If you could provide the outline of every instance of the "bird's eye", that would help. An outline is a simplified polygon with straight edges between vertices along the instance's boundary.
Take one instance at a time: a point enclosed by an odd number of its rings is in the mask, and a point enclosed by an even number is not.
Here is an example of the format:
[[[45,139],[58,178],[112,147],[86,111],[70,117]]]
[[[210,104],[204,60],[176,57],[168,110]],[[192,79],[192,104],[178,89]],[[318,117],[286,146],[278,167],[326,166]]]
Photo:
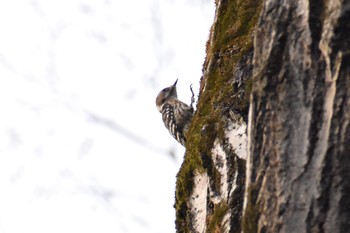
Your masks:
[[[161,91],[163,92],[167,92],[169,89],[170,88],[165,88]]]

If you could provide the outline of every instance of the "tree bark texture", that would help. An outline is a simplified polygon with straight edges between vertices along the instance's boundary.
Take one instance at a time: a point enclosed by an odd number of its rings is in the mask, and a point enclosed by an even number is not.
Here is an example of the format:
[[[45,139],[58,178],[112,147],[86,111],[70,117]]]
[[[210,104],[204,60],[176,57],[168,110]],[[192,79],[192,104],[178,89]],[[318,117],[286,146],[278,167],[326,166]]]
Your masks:
[[[261,1],[257,0],[217,0],[215,17],[207,46],[207,55],[203,67],[203,76],[201,80],[200,91],[197,107],[187,138],[186,151],[183,163],[177,176],[175,205],[176,211],[176,232],[241,232],[241,222],[243,207],[247,145],[246,122],[248,114],[252,72],[253,46],[253,32],[259,16]]]
[[[317,232],[333,233],[342,232],[350,232],[350,1],[332,0],[321,1],[311,0],[281,1],[266,0],[263,5],[254,43],[253,76],[253,83],[249,115],[248,138],[248,155],[243,227],[243,232],[286,232],[290,233]]]

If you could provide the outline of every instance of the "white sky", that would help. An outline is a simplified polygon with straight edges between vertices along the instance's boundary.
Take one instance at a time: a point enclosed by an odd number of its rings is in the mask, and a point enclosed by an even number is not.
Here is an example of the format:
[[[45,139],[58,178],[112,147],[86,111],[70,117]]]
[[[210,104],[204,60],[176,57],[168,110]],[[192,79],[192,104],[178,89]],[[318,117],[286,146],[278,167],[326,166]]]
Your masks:
[[[176,174],[182,161],[184,149],[174,141],[164,127],[155,105],[155,98],[161,88],[172,84],[178,77],[178,95],[184,101],[190,103],[189,87],[192,82],[197,93],[205,54],[205,45],[214,15],[214,1],[204,0],[142,0],[134,1],[112,0],[1,0],[0,5],[0,215],[0,233],[12,233],[111,232],[150,232],[155,233],[174,232],[175,211],[173,207]]]

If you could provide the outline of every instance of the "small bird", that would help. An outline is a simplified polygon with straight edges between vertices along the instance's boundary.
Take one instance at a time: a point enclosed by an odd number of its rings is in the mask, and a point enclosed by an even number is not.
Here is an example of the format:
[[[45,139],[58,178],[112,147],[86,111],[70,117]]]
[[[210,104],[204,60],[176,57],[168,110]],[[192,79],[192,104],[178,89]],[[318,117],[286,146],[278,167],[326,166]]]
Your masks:
[[[192,119],[194,111],[193,106],[192,106],[195,100],[194,95],[191,84],[190,89],[192,93],[191,102],[190,106],[180,101],[177,97],[177,93],[176,86],[178,79],[177,79],[174,84],[160,91],[156,99],[156,104],[157,108],[162,115],[162,118],[165,126],[173,137],[180,143],[185,147],[186,140],[185,136],[189,128],[190,123]]]

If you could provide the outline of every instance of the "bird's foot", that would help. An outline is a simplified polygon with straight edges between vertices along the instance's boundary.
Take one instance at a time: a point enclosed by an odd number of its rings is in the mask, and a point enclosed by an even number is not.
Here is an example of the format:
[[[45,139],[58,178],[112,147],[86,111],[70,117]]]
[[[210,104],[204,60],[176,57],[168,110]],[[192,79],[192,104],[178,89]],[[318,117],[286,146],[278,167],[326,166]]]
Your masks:
[[[194,93],[192,87],[193,83],[192,85],[191,83],[190,88],[192,94],[191,101],[191,105],[189,106],[193,107],[192,106],[195,101]]]

